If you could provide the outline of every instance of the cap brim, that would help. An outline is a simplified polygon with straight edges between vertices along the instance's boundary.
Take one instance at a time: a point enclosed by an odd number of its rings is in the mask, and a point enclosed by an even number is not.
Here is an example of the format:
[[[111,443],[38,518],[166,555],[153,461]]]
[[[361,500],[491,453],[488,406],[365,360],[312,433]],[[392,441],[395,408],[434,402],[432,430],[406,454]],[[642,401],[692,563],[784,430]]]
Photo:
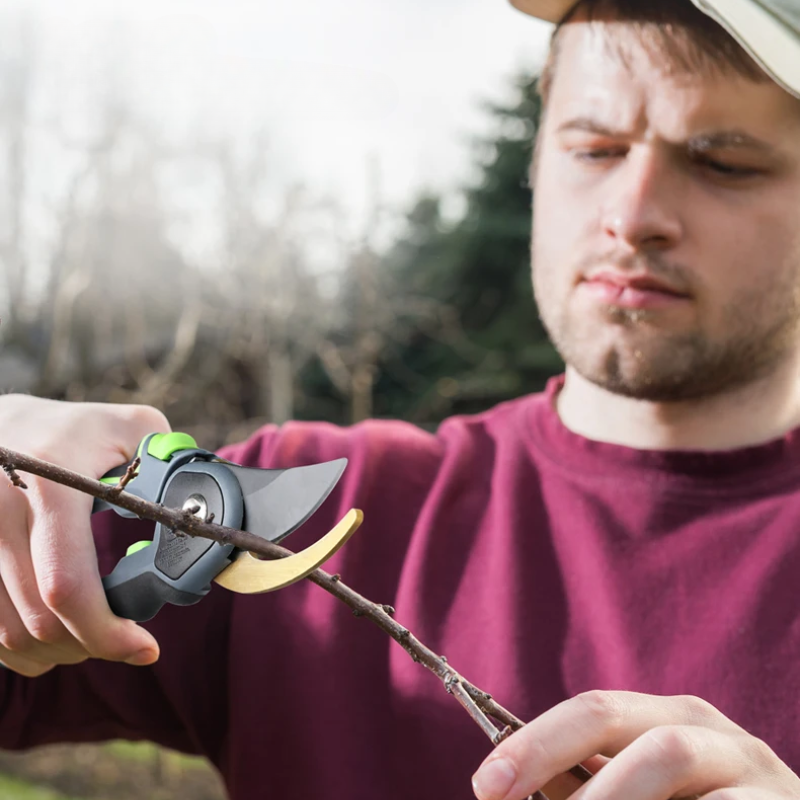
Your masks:
[[[558,23],[578,0],[510,0],[511,4],[519,10],[531,16],[553,23]]]
[[[691,0],[695,5],[722,25],[765,71],[781,86],[796,97],[800,98],[800,37],[797,32],[792,31],[775,16],[754,0]]]
[[[691,0],[697,7],[716,21],[739,43],[777,84],[800,99],[800,36],[785,25],[756,0]],[[577,0],[510,0],[511,4],[524,13],[552,23],[558,23],[566,14]]]

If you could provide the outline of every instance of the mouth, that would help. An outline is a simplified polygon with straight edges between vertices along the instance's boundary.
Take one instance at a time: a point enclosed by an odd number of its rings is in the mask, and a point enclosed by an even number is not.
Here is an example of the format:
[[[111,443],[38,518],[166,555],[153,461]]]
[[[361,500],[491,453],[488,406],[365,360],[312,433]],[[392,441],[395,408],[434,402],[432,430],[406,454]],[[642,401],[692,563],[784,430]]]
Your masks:
[[[670,307],[689,301],[690,295],[658,279],[648,275],[631,275],[606,270],[587,275],[579,284],[579,289],[601,304],[634,309],[650,309]]]

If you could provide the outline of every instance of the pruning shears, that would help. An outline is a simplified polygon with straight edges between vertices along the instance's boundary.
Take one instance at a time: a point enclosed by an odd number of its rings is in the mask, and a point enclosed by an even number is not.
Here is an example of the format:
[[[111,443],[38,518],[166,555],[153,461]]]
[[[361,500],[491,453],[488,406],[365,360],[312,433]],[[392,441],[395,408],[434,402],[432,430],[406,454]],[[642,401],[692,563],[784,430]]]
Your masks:
[[[228,527],[241,529],[277,543],[293,532],[313,515],[339,480],[348,462],[345,458],[313,465],[282,469],[264,469],[241,467],[198,447],[194,439],[185,433],[149,434],[140,443],[137,454],[141,462],[135,477],[128,482],[124,490],[149,501],[189,512]],[[152,618],[164,604],[191,605],[202,599],[210,590],[212,581],[230,590],[250,594],[273,591],[302,579],[334,554],[359,527],[364,515],[353,508],[330,532],[304,550],[283,559],[261,560],[242,550],[204,538],[183,535],[156,523],[153,540],[134,543],[110,574],[102,579],[109,605],[116,615],[141,622]],[[134,461],[110,470],[100,481],[117,485]],[[136,514],[96,499],[91,513],[112,509],[123,517],[135,518]]]

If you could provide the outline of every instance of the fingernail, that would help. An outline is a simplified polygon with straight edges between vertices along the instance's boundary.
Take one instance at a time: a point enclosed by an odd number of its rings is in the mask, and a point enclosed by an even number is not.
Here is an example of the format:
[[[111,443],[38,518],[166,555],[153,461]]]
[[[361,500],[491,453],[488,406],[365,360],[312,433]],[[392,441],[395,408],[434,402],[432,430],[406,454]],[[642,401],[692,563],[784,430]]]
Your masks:
[[[125,661],[126,664],[137,666],[143,666],[151,664],[157,660],[158,654],[151,649],[147,648],[139,651]]]
[[[511,788],[516,779],[516,771],[510,761],[504,758],[498,758],[483,764],[474,775],[472,781],[474,793],[481,800],[502,800]]]

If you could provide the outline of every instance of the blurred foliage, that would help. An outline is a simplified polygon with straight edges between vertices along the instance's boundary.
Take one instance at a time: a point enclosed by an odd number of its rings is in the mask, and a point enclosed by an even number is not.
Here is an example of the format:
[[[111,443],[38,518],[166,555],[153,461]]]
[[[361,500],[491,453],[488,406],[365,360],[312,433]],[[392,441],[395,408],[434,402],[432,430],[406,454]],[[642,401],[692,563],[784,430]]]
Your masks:
[[[83,800],[76,797],[70,797],[54,790],[49,788],[30,783],[22,779],[13,778],[0,775],[0,797],[16,800]]]
[[[463,211],[454,219],[444,217],[442,198],[427,193],[415,200],[391,246],[378,248],[380,217],[378,200],[364,235],[354,241],[343,232],[342,209],[303,190],[289,192],[277,213],[264,214],[264,200],[271,190],[263,143],[256,136],[246,152],[237,154],[223,142],[196,142],[169,148],[120,96],[99,112],[95,139],[70,150],[76,167],[54,207],[52,239],[42,243],[26,225],[19,208],[31,204],[24,163],[14,155],[34,146],[26,140],[28,125],[0,123],[0,163],[4,153],[18,176],[6,185],[5,207],[14,210],[4,252],[6,301],[0,357],[0,391],[22,390],[56,398],[153,404],[163,410],[176,428],[185,429],[210,448],[244,437],[260,424],[298,418],[348,423],[372,416],[397,417],[432,427],[449,414],[477,412],[503,400],[541,389],[548,377],[564,368],[541,327],[532,295],[529,250],[532,196],[528,176],[541,111],[535,79],[522,75],[514,83],[515,100],[485,106],[494,133],[474,143],[476,180],[463,191]],[[208,186],[195,218],[177,202],[192,181]],[[34,291],[29,254],[38,247],[44,251],[39,292]],[[7,108],[10,119],[28,112],[19,98]],[[212,242],[200,256],[197,235]]]
[[[193,800],[223,800],[225,796],[222,782],[216,771],[201,758],[191,757],[145,742],[128,742],[116,741],[103,744],[50,745],[33,749],[27,752],[0,752],[0,776],[0,798],[13,798],[17,800],[90,800],[174,800],[187,797]]]

